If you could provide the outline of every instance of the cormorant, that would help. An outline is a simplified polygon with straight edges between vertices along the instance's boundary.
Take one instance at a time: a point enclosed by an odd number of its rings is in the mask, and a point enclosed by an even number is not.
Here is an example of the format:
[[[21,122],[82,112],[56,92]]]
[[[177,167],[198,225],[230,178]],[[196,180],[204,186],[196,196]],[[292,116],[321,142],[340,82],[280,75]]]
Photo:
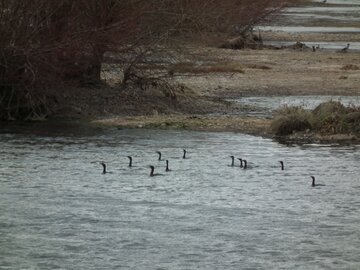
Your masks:
[[[127,166],[132,167],[132,157],[131,156],[127,156],[129,160],[129,165]]]
[[[149,167],[151,168],[150,177],[162,175],[163,174],[154,173],[154,166],[150,165]]]
[[[240,168],[243,168],[243,159],[242,158],[238,158],[238,159],[240,162]]]
[[[312,180],[312,187],[319,186],[326,186],[323,184],[315,184],[315,177],[313,176],[311,176]]]
[[[284,170],[284,162],[283,161],[279,161],[281,165],[281,170]]]
[[[101,173],[106,174],[107,173],[106,168],[106,164],[103,162],[99,163],[103,166],[103,172]]]
[[[161,158],[162,155],[160,151],[156,151],[157,154],[159,155],[158,160],[159,161],[163,160]]]
[[[234,165],[234,161],[235,157],[234,156],[230,156],[232,160],[231,165],[229,166],[233,167]]]
[[[169,162],[170,161],[166,160],[166,170],[164,171],[168,172],[172,170],[169,169]]]
[[[244,164],[243,169],[247,169],[247,160],[243,159]]]

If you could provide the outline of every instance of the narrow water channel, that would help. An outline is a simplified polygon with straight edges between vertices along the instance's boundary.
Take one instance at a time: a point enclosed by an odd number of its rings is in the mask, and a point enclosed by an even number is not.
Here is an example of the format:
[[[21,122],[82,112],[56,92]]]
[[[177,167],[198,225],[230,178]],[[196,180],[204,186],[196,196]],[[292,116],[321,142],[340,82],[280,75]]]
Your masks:
[[[301,38],[301,42],[310,47],[319,45],[321,49],[332,50],[336,50],[344,48],[349,42],[350,46],[349,51],[360,51],[360,45],[357,39],[350,41],[345,39],[341,41],[322,40],[322,34],[337,34],[358,35],[360,32],[360,1],[334,0],[328,0],[324,2],[323,0],[313,0],[302,6],[291,7],[284,10],[275,21],[269,23],[269,25],[263,25],[259,26],[259,30],[263,31],[278,32],[285,32],[291,34],[319,34],[318,40],[306,41],[306,36]],[[270,40],[266,40],[265,45],[283,46],[287,46],[294,43],[293,41],[289,43],[289,40],[278,40],[274,41]]]

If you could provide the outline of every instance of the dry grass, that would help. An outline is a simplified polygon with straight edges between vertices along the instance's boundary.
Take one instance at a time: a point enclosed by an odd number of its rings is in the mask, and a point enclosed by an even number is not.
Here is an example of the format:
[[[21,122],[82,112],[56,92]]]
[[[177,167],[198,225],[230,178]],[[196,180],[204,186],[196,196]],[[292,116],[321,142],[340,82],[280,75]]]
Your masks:
[[[348,64],[343,66],[342,65],[341,70],[360,70],[360,67],[354,64]]]
[[[268,66],[260,64],[241,64],[235,61],[225,61],[227,62],[222,62],[202,64],[196,64],[188,62],[185,62],[172,65],[169,69],[174,72],[181,73],[192,73],[196,74],[203,73],[244,73],[244,69],[253,69],[268,70],[272,69]]]
[[[244,73],[243,66],[236,62],[220,62],[218,63],[205,64],[183,63],[179,63],[172,66],[169,69],[176,73],[192,73],[196,74],[203,73]]]
[[[289,135],[295,132],[302,131],[311,131],[327,135],[332,134],[360,134],[360,107],[352,106],[346,107],[337,101],[330,101],[319,104],[313,111],[308,111],[300,107],[285,107],[279,110],[277,115],[271,123],[271,129],[274,134],[279,135]]]
[[[283,135],[289,135],[296,131],[303,131],[310,130],[312,127],[311,123],[312,121],[311,113],[310,113],[301,107],[290,107],[286,106],[277,111],[277,115],[274,119],[271,124],[271,130],[274,134],[282,136]]]

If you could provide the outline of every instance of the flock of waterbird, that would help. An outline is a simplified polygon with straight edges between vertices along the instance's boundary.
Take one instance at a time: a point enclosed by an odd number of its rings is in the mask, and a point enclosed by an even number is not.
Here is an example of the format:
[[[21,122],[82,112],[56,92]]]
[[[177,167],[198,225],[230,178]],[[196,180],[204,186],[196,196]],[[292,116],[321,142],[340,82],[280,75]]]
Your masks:
[[[238,167],[245,170],[249,168],[247,160],[246,160],[242,158],[236,158],[240,161],[239,166],[235,166],[235,156],[231,155],[230,157],[231,159],[231,163],[227,166],[232,167]],[[163,175],[163,174],[158,173],[154,173],[155,169],[156,168],[152,165],[147,166],[150,168],[150,172],[149,176],[151,177]],[[323,184],[316,184],[315,181],[315,177],[311,175],[312,181],[312,187],[321,186],[326,186]],[[106,165],[103,161],[99,163],[103,166],[103,172],[101,173],[105,174],[108,173]],[[132,156],[128,156],[126,157],[130,160],[129,161],[128,167],[133,167],[133,160]],[[170,169],[169,168],[169,160],[165,159],[166,165],[165,172],[169,172],[172,170]],[[159,151],[155,151],[158,155],[158,161],[163,161],[162,157],[162,153]],[[186,156],[187,152],[184,148],[183,151],[182,159],[187,159],[188,157]],[[284,162],[283,161],[279,161],[281,170],[285,170]]]
[[[162,175],[164,174],[154,173],[155,169],[156,168],[152,165],[149,165],[150,171],[150,177]],[[107,170],[107,168],[105,162],[100,162],[100,163],[103,167],[103,174],[109,173]],[[133,167],[133,160],[132,156],[128,156],[126,157],[130,160],[129,161],[128,167]],[[160,151],[156,151],[156,152],[158,155],[158,161],[163,161],[162,157],[162,153]],[[166,164],[166,167],[165,172],[169,172],[171,171],[169,168],[169,160],[165,160]],[[187,155],[186,157],[187,152],[186,149],[183,149],[183,153],[182,157],[183,159],[187,159]]]
[[[347,46],[341,49],[336,51],[336,52],[341,53],[347,53],[349,51],[350,45],[349,43],[346,45]],[[320,44],[316,45],[318,46],[313,45],[312,47],[312,51],[315,52],[319,50],[321,50]]]

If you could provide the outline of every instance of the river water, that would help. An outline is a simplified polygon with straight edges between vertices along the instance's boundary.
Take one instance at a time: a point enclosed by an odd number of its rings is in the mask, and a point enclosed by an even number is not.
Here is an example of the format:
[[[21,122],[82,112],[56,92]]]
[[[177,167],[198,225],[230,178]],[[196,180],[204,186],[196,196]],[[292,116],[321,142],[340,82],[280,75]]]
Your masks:
[[[346,146],[316,145],[288,146],[279,144],[271,140],[240,134],[158,130],[84,130],[76,128],[34,129],[38,132],[3,130],[0,135],[0,269],[360,269],[360,165],[360,145]],[[250,168],[246,170],[230,166],[230,155],[247,159]],[[161,150],[164,158],[170,161],[171,172],[164,173],[164,161],[158,161],[155,150]],[[150,177],[148,165],[153,165],[162,176]],[[133,155],[135,168],[128,168],[126,155]],[[317,182],[327,186],[311,187],[311,175],[316,176]],[[109,173],[103,175],[100,161],[106,162]],[[183,147],[187,149],[189,159],[181,159]],[[285,171],[280,171],[279,160],[285,161]]]

